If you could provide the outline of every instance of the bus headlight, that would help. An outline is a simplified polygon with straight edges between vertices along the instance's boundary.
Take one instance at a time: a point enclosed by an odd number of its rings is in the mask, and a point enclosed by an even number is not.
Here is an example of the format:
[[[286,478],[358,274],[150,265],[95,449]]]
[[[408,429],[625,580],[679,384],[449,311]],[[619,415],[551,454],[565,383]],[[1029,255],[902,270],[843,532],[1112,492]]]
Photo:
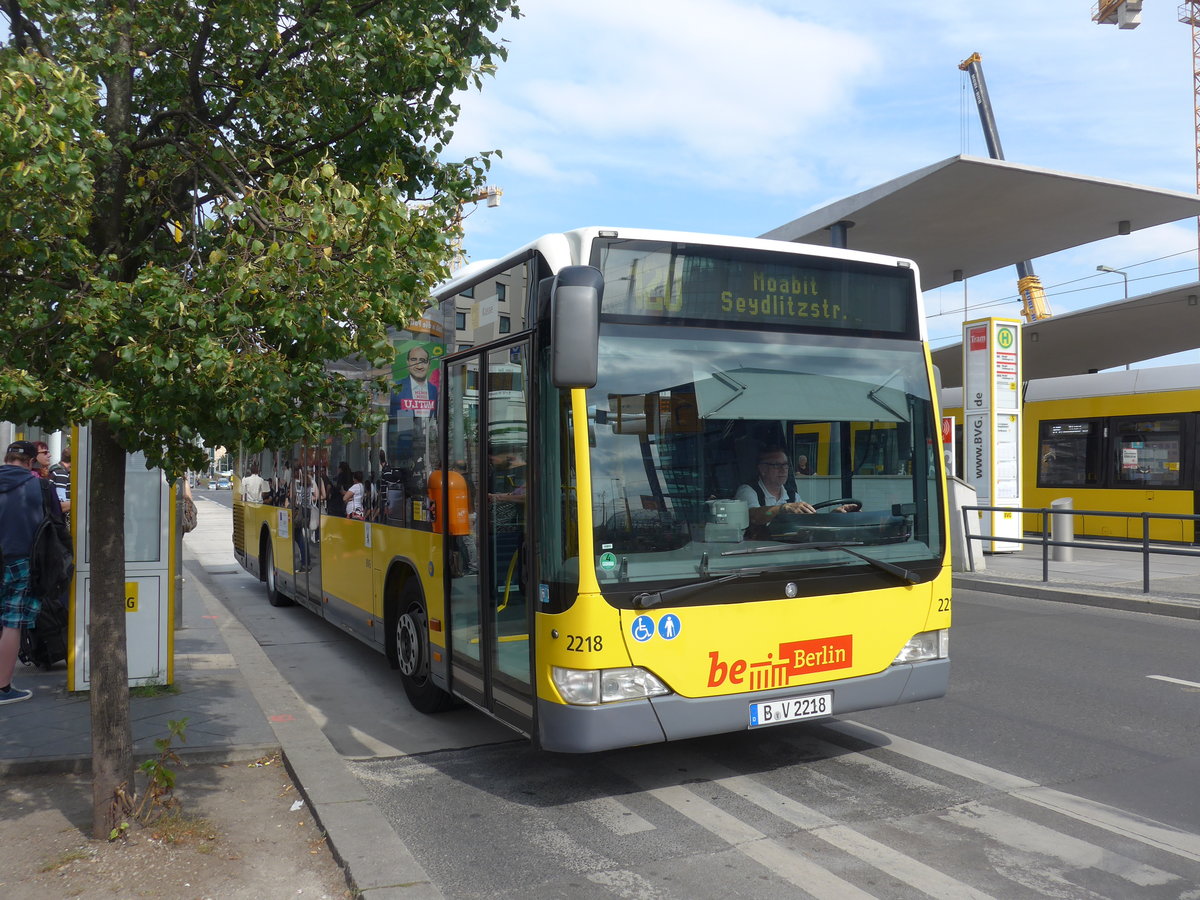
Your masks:
[[[902,649],[891,665],[897,665],[931,660],[948,658],[948,645],[949,639],[948,628],[916,634]]]
[[[671,692],[656,676],[644,669],[637,667],[597,670],[579,670],[553,666],[552,679],[561,696],[572,705],[592,705],[665,695]]]

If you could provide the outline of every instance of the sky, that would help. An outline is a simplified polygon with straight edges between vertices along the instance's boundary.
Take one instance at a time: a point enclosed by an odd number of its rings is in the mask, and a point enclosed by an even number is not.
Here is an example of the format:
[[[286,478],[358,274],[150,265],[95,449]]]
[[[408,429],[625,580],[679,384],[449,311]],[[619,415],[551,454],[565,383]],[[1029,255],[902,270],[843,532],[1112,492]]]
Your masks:
[[[501,150],[488,181],[504,192],[498,208],[479,203],[464,218],[464,252],[471,262],[499,257],[543,234],[592,225],[662,228],[756,236],[833,202],[958,154],[988,156],[973,96],[958,63],[979,52],[1006,158],[1020,164],[1186,192],[1197,190],[1192,30],[1177,20],[1178,3],[1148,0],[1137,29],[1094,24],[1088,0],[1010,0],[1003,4],[949,0],[876,0],[825,5],[784,0],[518,0],[523,16],[501,29],[510,55],[479,92],[466,93],[448,156],[460,158],[485,150]],[[1113,238],[1032,261],[1056,314],[1122,299],[1124,278],[1095,271],[1098,264],[1127,271],[1131,296],[1197,281],[1197,225],[1194,219]],[[1015,270],[1008,268],[925,294],[933,347],[959,341],[965,304],[970,316],[1019,316]],[[1199,350],[1162,362],[1200,362]]]

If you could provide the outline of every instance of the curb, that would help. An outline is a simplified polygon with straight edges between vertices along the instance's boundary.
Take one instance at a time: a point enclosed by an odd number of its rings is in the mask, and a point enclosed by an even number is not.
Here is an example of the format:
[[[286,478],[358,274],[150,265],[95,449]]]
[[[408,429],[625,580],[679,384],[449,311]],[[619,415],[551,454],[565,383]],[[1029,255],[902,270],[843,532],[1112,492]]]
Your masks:
[[[1155,598],[1151,595],[1128,595],[1092,590],[1082,586],[1072,589],[1053,588],[1039,582],[990,580],[955,574],[953,578],[954,588],[1096,607],[1200,621],[1200,603]]]
[[[193,570],[193,583],[199,598],[216,618],[220,632],[277,739],[288,770],[314,818],[325,833],[335,858],[344,869],[349,886],[367,900],[444,900],[441,893],[368,796],[343,759],[310,716],[301,698],[279,673],[265,652],[210,585],[207,571],[200,575]]]

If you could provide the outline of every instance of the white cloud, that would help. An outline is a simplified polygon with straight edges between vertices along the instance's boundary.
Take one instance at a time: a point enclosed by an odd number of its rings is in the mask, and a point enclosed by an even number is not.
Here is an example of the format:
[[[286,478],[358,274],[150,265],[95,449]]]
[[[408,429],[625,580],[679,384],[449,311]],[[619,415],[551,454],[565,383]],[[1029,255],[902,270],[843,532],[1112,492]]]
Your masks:
[[[501,146],[516,168],[528,172],[531,160],[552,177],[571,180],[570,171],[602,168],[631,177],[649,176],[691,183],[761,185],[797,192],[812,185],[811,167],[797,160],[827,158],[837,121],[852,107],[857,86],[877,76],[878,56],[870,42],[853,32],[815,24],[752,4],[715,0],[615,0],[600,4],[537,1],[521,3],[524,17],[507,28],[511,56],[481,97],[467,97],[455,147]]]

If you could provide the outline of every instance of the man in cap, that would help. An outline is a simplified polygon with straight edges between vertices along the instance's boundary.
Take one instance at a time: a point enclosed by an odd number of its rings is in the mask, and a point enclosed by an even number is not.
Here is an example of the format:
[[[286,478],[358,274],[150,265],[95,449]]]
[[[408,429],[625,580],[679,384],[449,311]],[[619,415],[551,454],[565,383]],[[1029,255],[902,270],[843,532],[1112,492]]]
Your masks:
[[[3,555],[3,581],[0,600],[0,706],[31,699],[32,691],[14,688],[11,682],[20,647],[22,629],[34,627],[41,601],[29,592],[30,557],[35,533],[44,515],[41,483],[32,471],[39,450],[35,443],[27,441],[16,441],[8,446],[0,473],[0,551]]]

